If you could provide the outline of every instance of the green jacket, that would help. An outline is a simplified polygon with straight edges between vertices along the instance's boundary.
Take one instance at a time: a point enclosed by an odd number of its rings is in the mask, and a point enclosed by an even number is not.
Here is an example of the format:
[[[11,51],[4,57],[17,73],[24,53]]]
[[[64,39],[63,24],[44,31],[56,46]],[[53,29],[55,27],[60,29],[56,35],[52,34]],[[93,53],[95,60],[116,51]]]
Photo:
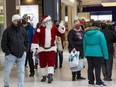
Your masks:
[[[108,59],[108,53],[106,41],[103,33],[96,27],[89,27],[86,32],[84,36],[83,45],[84,51],[84,55],[85,57],[89,56],[96,57],[104,57],[104,59]]]

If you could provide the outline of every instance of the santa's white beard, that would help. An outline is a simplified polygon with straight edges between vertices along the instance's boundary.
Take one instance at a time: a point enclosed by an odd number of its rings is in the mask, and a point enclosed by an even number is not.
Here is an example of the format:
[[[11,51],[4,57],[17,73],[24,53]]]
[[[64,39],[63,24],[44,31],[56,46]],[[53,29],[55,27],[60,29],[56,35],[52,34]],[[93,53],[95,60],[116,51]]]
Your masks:
[[[46,24],[46,29],[51,29],[53,27],[53,23],[51,22],[50,22]]]
[[[46,24],[45,37],[45,47],[50,47],[51,45],[51,38],[52,40],[51,34],[51,30],[53,26],[52,22],[50,22]]]

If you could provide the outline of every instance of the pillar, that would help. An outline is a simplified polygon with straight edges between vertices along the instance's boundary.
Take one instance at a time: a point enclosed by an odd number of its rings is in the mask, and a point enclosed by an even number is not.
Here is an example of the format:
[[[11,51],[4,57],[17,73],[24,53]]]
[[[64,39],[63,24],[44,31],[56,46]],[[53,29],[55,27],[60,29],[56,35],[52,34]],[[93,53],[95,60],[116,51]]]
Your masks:
[[[56,20],[60,21],[61,19],[61,0],[43,0],[43,15],[45,16],[46,15],[50,15],[52,17],[52,21]]]
[[[5,17],[6,27],[10,26],[12,21],[11,22],[12,17],[16,12],[16,0],[11,0],[13,1],[9,0],[4,0],[5,6],[6,4],[5,11]]]

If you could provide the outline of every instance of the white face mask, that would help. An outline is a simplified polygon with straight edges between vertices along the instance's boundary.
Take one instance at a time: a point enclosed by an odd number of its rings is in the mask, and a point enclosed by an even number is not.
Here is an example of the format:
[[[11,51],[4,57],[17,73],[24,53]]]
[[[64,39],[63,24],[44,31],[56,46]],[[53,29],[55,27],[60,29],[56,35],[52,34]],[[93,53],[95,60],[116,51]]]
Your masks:
[[[47,21],[49,22],[46,22],[45,26],[48,27],[52,27],[53,25],[52,21]]]
[[[47,23],[46,21],[46,25],[45,23],[46,27],[52,25],[52,21],[48,21]]]

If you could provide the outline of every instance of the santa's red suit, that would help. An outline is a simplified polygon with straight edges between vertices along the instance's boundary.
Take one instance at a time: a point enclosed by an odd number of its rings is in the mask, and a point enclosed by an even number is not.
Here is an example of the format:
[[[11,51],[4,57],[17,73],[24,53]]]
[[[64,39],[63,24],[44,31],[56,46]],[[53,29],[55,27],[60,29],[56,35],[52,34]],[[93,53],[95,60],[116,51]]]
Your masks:
[[[62,23],[58,26],[60,27],[58,28],[54,26],[50,27],[52,28],[48,28],[46,27],[41,25],[37,27],[35,32],[32,45],[32,49],[38,48],[38,56],[40,61],[40,65],[41,71],[42,76],[45,76],[49,74],[54,74],[55,57],[56,46],[55,45],[55,37],[58,36],[62,35],[65,31],[65,28]],[[46,16],[45,18],[44,16],[41,22],[43,23],[48,21],[52,19],[51,18],[50,16]]]

